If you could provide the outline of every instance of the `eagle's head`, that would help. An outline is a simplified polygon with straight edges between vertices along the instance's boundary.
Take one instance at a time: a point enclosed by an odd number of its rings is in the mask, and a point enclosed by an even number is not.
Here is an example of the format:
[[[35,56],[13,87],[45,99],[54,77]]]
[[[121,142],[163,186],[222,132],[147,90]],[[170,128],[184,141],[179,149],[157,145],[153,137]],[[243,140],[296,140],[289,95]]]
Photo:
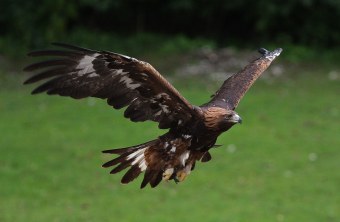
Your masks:
[[[229,110],[224,116],[225,121],[230,124],[242,123],[242,119],[235,111],[231,110]]]
[[[211,130],[218,131],[225,131],[232,127],[234,125],[238,123],[242,123],[242,119],[241,118],[235,111],[217,107],[210,107],[204,111],[205,121],[205,126]]]

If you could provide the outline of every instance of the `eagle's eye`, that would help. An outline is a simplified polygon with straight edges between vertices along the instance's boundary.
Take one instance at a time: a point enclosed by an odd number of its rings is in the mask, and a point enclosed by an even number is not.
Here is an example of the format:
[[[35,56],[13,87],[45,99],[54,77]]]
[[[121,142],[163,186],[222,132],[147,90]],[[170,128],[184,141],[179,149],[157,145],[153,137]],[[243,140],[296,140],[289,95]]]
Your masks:
[[[232,116],[232,114],[230,114],[226,116],[228,117],[226,118],[231,118]]]

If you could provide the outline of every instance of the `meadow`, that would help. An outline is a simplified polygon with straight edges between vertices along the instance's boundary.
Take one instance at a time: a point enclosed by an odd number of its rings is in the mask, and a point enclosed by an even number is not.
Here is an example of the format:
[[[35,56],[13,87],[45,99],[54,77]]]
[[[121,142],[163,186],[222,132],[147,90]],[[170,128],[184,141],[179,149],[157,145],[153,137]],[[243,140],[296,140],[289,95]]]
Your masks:
[[[241,102],[237,110],[242,117],[244,124],[235,126],[228,132],[219,137],[218,143],[222,146],[211,151],[213,159],[207,163],[199,163],[189,177],[182,183],[164,182],[154,189],[148,187],[140,191],[141,177],[127,185],[120,184],[121,175],[110,175],[109,170],[101,168],[101,164],[113,157],[100,152],[105,149],[123,147],[138,144],[153,139],[165,131],[158,130],[156,123],[132,123],[122,117],[122,111],[115,111],[107,105],[105,101],[95,99],[73,100],[68,98],[54,97],[44,95],[30,96],[31,86],[21,86],[24,75],[14,75],[7,78],[2,75],[0,93],[0,151],[0,221],[6,222],[17,221],[51,221],[55,222],[80,221],[165,221],[236,221],[268,222],[277,221],[306,221],[331,222],[340,221],[340,198],[339,194],[340,180],[340,146],[339,127],[340,123],[339,80],[329,79],[329,70],[325,67],[300,69],[291,68],[282,77],[269,82],[262,79],[258,80]],[[197,105],[204,103],[218,87],[218,83],[207,84],[196,79],[173,79],[173,83],[188,100]]]

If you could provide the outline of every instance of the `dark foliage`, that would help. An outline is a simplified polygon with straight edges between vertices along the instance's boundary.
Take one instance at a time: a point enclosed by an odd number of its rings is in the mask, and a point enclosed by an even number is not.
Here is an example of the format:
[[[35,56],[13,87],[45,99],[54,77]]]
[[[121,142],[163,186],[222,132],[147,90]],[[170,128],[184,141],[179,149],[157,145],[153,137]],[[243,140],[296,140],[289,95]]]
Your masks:
[[[265,0],[239,0],[235,1],[219,0],[204,1],[200,0],[114,0],[82,0],[74,1],[62,0],[52,1],[46,0],[42,1],[38,0],[25,1],[19,0],[1,0],[0,5],[0,35],[9,38],[16,38],[28,45],[36,45],[44,41],[52,41],[65,36],[75,29],[85,29],[95,31],[128,34],[143,32],[152,32],[164,34],[182,34],[192,37],[204,37],[223,42],[238,44],[260,43],[264,41],[290,43],[311,46],[331,47],[340,44],[340,1],[336,0],[279,0],[275,1]]]

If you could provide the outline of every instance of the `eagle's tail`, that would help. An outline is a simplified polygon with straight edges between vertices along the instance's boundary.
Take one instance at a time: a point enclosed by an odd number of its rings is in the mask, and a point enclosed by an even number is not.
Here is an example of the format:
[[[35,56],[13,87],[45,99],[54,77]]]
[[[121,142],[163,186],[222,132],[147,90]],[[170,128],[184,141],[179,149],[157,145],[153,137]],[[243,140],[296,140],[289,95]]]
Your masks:
[[[136,178],[143,172],[145,171],[144,179],[140,187],[143,188],[150,182],[151,187],[155,187],[161,182],[162,178],[162,172],[160,168],[159,171],[155,172],[148,169],[147,164],[145,157],[145,152],[147,149],[154,148],[158,146],[159,140],[156,139],[140,145],[125,148],[106,150],[102,153],[116,154],[120,156],[114,159],[109,161],[102,165],[104,168],[115,166],[115,168],[109,173],[115,174],[129,167],[131,168],[125,173],[121,180],[122,184],[126,184],[132,181]]]
[[[185,138],[162,138],[164,139],[158,138],[158,139],[150,141],[146,143],[135,146],[125,148],[106,150],[103,153],[115,154],[120,156],[103,164],[103,167],[115,167],[110,173],[115,174],[127,168],[129,168],[122,178],[121,181],[124,185],[132,181],[136,178],[143,172],[145,172],[143,180],[140,187],[143,188],[150,182],[151,187],[155,187],[163,180],[174,180],[177,182],[183,181],[190,172],[194,169],[196,161],[206,162],[212,159],[208,151],[190,150],[188,148],[190,141]]]

